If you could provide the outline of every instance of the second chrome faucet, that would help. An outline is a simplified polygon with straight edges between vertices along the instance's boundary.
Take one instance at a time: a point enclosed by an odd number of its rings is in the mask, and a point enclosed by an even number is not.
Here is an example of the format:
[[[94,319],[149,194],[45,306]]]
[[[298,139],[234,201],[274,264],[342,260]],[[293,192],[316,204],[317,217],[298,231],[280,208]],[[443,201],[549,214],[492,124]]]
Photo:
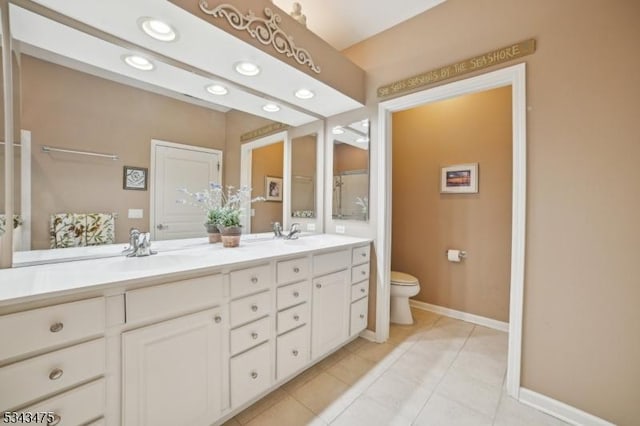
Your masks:
[[[282,226],[279,222],[275,222],[272,227],[274,234],[274,238],[294,239],[298,239],[298,234],[301,232],[299,223],[293,223],[288,233],[289,234],[283,234]]]

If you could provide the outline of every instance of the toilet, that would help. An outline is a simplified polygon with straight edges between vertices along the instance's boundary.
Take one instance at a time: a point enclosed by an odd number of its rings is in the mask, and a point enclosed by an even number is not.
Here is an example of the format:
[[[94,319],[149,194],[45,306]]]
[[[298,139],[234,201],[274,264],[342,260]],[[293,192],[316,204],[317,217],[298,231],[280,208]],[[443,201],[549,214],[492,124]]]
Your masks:
[[[409,298],[418,294],[420,290],[419,282],[417,278],[409,274],[395,271],[391,271],[390,288],[391,301],[390,302],[390,322],[397,324],[404,324],[408,325],[413,324],[413,320],[409,305]]]

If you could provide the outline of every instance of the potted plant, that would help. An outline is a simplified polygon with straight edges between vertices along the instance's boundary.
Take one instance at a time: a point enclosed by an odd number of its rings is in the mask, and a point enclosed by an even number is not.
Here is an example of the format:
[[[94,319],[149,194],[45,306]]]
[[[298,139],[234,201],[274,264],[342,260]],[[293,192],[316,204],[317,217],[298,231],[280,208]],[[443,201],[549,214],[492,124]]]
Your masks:
[[[177,203],[196,207],[204,211],[206,215],[204,226],[209,236],[209,242],[212,243],[220,242],[220,232],[217,225],[220,217],[220,210],[223,206],[223,195],[221,185],[216,183],[211,182],[208,189],[200,192],[191,192],[186,188],[181,188],[177,190],[183,193],[190,197],[193,201],[185,199],[178,199]]]
[[[212,208],[207,213],[207,220],[205,223],[205,227],[207,231],[209,238],[209,243],[216,243],[221,241],[221,236],[218,224],[220,222],[222,214],[221,208]]]
[[[236,247],[239,245],[241,232],[241,221],[240,217],[241,211],[240,209],[226,206],[220,210],[220,215],[218,223],[218,228],[220,229],[222,242],[224,247]]]

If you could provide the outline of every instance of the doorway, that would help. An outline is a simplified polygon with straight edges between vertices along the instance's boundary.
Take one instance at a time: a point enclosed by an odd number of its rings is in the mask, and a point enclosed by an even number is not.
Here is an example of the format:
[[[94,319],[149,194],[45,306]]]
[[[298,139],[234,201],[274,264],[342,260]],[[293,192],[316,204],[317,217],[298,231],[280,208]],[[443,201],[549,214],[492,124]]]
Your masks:
[[[152,140],[151,145],[150,195],[150,231],[154,240],[162,240],[200,237],[206,234],[203,225],[206,214],[200,209],[194,206],[178,204],[177,200],[181,197],[178,188],[185,188],[192,192],[207,190],[211,182],[220,184],[222,171],[222,151],[218,150],[157,140]]]
[[[418,92],[380,103],[378,118],[378,137],[381,142],[381,146],[377,161],[378,175],[377,183],[379,195],[377,207],[383,220],[378,221],[376,233],[378,258],[378,272],[376,312],[376,340],[385,341],[389,334],[390,281],[391,261],[392,193],[392,175],[391,171],[392,157],[392,113],[467,94],[475,93],[506,86],[512,86],[512,191],[511,246],[508,361],[506,386],[509,395],[518,399],[520,386],[524,268],[526,181],[526,106],[525,83],[525,63],[514,66]]]

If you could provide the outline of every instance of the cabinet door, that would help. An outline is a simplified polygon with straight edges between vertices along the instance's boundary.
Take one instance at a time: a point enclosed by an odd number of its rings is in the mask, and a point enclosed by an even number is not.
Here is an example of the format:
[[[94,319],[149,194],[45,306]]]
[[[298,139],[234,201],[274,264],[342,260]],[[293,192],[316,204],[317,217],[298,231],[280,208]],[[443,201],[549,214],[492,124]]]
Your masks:
[[[173,426],[178,425],[197,425],[210,424],[221,414],[223,353],[223,332],[226,328],[226,311],[221,307],[186,316],[123,333],[123,420],[125,425]]]
[[[348,337],[349,327],[350,281],[349,270],[314,278],[313,283],[312,316],[312,357],[316,358],[326,353],[345,341]]]

